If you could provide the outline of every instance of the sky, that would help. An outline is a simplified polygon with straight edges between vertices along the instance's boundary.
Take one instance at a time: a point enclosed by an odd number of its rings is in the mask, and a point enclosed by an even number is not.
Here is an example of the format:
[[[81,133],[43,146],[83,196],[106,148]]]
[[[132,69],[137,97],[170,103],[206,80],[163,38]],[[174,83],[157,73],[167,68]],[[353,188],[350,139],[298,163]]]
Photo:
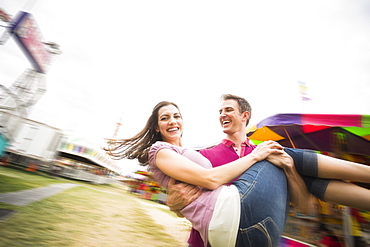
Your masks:
[[[120,119],[122,124],[117,134],[118,138],[130,138],[143,128],[155,104],[164,100],[176,102],[180,107],[185,125],[183,144],[190,147],[214,144],[224,138],[218,121],[219,99],[222,93],[230,93],[245,97],[253,107],[251,125],[269,116],[280,113],[370,114],[370,2],[363,0],[323,0],[199,1],[137,1],[115,0],[98,1],[94,0],[0,0],[0,7],[13,17],[19,10],[30,12],[34,17],[45,40],[57,43],[63,54],[54,57],[46,77],[47,91],[34,107],[28,118],[62,129],[73,140],[83,140],[92,147],[99,148],[105,138],[111,138]],[[10,86],[31,65],[12,37],[4,45],[0,45],[0,84]],[[297,81],[305,81],[310,101],[301,101]],[[5,27],[0,27],[0,34],[4,31]]]

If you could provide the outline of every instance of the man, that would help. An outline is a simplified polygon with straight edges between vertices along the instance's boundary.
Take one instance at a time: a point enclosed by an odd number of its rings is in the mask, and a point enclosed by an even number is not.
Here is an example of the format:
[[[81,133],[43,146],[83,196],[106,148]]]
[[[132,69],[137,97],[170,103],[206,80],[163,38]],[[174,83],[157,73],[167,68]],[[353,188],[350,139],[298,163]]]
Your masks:
[[[243,98],[233,95],[228,94],[222,96],[221,100],[220,115],[219,120],[223,131],[226,135],[225,139],[215,147],[208,149],[200,150],[200,153],[211,161],[213,167],[220,166],[245,156],[252,152],[256,146],[251,143],[247,137],[245,131],[251,116],[251,108],[248,102]],[[304,213],[309,212],[311,204],[307,204],[311,196],[303,180],[297,172],[294,166],[293,159],[286,153],[283,155],[274,155],[269,156],[268,160],[283,169],[287,179],[290,197],[293,206]],[[169,195],[167,200],[167,204],[178,216],[182,216],[179,210],[198,198],[200,191],[198,188],[191,185],[181,183],[175,184],[175,181],[171,181],[171,186],[169,186]],[[202,246],[202,241],[199,234],[196,230],[192,229],[188,243],[193,247]]]

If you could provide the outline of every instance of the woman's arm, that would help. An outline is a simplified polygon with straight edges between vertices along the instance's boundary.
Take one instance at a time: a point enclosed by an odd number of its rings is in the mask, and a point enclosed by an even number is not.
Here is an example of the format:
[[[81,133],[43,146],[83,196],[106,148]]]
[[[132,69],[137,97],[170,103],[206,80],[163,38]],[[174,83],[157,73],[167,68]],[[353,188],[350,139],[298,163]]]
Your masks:
[[[283,169],[285,173],[287,179],[290,197],[291,202],[293,207],[298,211],[305,214],[309,214],[314,210],[314,206],[312,202],[312,194],[309,192],[307,187],[302,178],[297,171],[294,165],[294,162],[291,156],[285,152],[282,154],[277,154],[279,155],[273,154],[266,159],[278,167]]]
[[[229,182],[241,175],[241,174],[255,163],[266,158],[269,154],[279,154],[283,153],[282,147],[276,142],[269,141],[261,144],[250,154],[244,157],[224,165],[210,169],[204,168],[185,157],[169,149],[162,149],[156,153],[156,165],[167,175],[177,180],[191,184],[203,187],[207,189],[213,190],[224,184]]]

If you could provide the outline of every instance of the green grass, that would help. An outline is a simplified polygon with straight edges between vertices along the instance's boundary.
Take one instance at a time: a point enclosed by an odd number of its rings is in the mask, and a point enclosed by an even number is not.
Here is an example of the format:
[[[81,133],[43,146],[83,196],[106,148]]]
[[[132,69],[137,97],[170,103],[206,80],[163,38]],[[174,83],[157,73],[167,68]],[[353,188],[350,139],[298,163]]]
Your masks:
[[[35,172],[32,172],[0,166],[0,193],[4,193],[35,188],[40,187],[46,186],[52,184],[59,183],[62,182],[50,177],[36,175]]]
[[[107,185],[96,185],[64,179],[59,180],[24,171],[4,167],[0,167],[0,174],[1,192],[14,191],[45,186],[53,183],[68,182],[76,183],[82,186],[72,188],[40,201],[35,202],[23,207],[0,203],[0,208],[15,210],[16,214],[4,222],[0,222],[0,247],[23,246],[73,246],[105,246],[163,246],[167,247],[182,246],[173,237],[166,234],[161,225],[157,225],[141,206],[137,198],[127,193],[121,186]]]

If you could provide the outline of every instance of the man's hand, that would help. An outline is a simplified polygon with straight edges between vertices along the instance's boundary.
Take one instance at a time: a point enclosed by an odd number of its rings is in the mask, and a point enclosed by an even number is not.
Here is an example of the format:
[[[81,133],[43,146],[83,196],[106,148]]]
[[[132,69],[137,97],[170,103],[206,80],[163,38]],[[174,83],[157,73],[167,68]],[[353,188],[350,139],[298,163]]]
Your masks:
[[[259,161],[266,159],[271,155],[274,154],[280,154],[284,153],[283,147],[278,143],[274,141],[266,141],[262,143],[256,146],[256,147],[252,152],[251,154],[254,155],[258,162]]]
[[[184,183],[176,183],[175,179],[171,178],[168,184],[168,196],[166,201],[166,205],[170,208],[170,210],[174,212],[180,217],[184,217],[179,211],[189,204],[194,201],[200,196],[202,192],[200,188],[196,186]]]
[[[293,167],[294,166],[294,162],[291,156],[289,155],[284,151],[280,154],[270,154],[267,158],[267,160],[276,166],[285,170]]]

